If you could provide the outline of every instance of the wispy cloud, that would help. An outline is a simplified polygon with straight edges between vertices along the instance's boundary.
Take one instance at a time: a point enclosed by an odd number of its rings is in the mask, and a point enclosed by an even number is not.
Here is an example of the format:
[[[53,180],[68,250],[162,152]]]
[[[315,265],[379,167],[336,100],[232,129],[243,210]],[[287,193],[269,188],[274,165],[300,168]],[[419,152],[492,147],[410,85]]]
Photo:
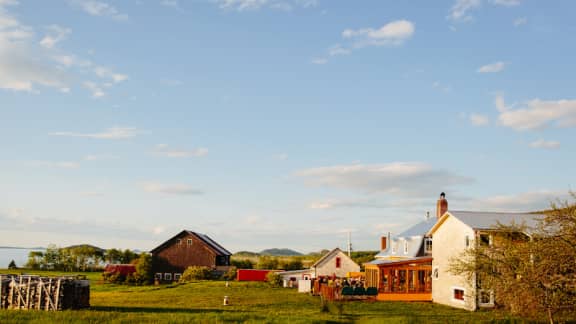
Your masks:
[[[487,1],[479,0],[456,0],[452,6],[449,14],[447,18],[454,22],[468,22],[473,20],[472,12],[478,9],[485,3],[498,6],[502,6],[511,7],[516,6],[521,4],[521,0],[491,0]]]
[[[170,148],[167,144],[159,144],[155,146],[154,153],[156,155],[174,158],[198,157],[202,157],[208,155],[208,149],[203,147],[196,148],[187,150]]]
[[[565,99],[548,101],[539,99],[533,99],[525,103],[519,108],[506,106],[502,95],[497,95],[495,102],[500,114],[498,118],[499,124],[519,131],[523,131],[541,129],[549,126],[564,127],[576,127],[576,100],[569,100]]]
[[[56,168],[59,169],[76,169],[80,168],[80,164],[78,162],[70,161],[56,161],[58,162],[50,161],[33,161],[29,163],[33,166],[38,167]]]
[[[556,149],[560,147],[560,142],[556,141],[549,141],[541,139],[534,141],[529,144],[530,147],[540,149],[540,148],[545,149]]]
[[[159,193],[173,195],[199,195],[203,194],[203,191],[194,188],[189,185],[183,184],[171,184],[151,183],[143,184],[143,190],[147,192],[154,193]]]
[[[339,165],[301,170],[294,174],[306,179],[308,184],[337,188],[347,189],[371,193],[384,193],[401,196],[429,196],[431,192],[437,192],[440,188],[444,188],[471,183],[473,179],[458,175],[450,171],[434,168],[428,164],[417,162],[397,162],[386,164],[363,164]]]
[[[413,36],[415,32],[415,27],[413,23],[407,20],[397,20],[386,24],[378,28],[345,29],[341,34],[343,44],[338,43],[327,49],[326,57],[315,58],[315,64],[324,64],[328,62],[328,57],[340,56],[345,55],[350,55],[355,50],[362,48],[373,46],[386,46],[393,47],[400,46]]]
[[[469,118],[471,123],[475,126],[485,126],[489,125],[490,122],[488,117],[483,115],[472,113]]]
[[[139,132],[136,128],[132,127],[113,127],[105,130],[105,131],[97,133],[91,133],[67,132],[53,132],[48,135],[57,136],[80,137],[96,139],[109,139],[113,140],[120,139],[126,139],[131,138],[136,136]]]
[[[68,0],[69,4],[75,7],[79,8],[83,11],[93,16],[97,16],[108,17],[118,21],[124,21],[128,20],[128,15],[121,13],[113,6],[108,3],[100,1],[90,0]]]
[[[8,11],[9,6],[17,5],[18,1],[0,1],[0,72],[0,89],[29,92],[38,92],[41,87],[56,89],[64,94],[71,91],[73,85],[79,85],[89,90],[95,98],[105,96],[104,88],[109,88],[114,84],[128,79],[127,75],[113,72],[108,68],[99,66],[64,50],[60,46],[72,31],[68,28],[57,25],[51,25],[43,28],[44,36],[38,39],[35,35],[39,34],[33,28],[22,23]],[[86,73],[87,69],[92,69],[91,73]],[[86,80],[90,77],[94,80]]]
[[[504,62],[500,61],[493,63],[482,66],[476,70],[479,73],[495,73],[503,71],[506,65]]]
[[[544,210],[550,207],[550,203],[558,200],[556,199],[565,200],[569,199],[568,189],[564,190],[550,190],[544,189],[542,190],[532,191],[514,194],[508,194],[491,196],[483,198],[474,199],[467,203],[466,202],[467,208],[484,211],[509,211],[524,212]]]
[[[516,18],[513,22],[513,25],[517,27],[520,26],[524,25],[528,23],[528,18],[526,17],[518,17],[520,18]]]
[[[318,4],[318,0],[211,0],[217,4],[219,8],[226,10],[235,10],[240,12],[245,11],[264,9],[264,8],[273,9],[284,11],[292,11],[295,7],[306,8],[316,7]]]

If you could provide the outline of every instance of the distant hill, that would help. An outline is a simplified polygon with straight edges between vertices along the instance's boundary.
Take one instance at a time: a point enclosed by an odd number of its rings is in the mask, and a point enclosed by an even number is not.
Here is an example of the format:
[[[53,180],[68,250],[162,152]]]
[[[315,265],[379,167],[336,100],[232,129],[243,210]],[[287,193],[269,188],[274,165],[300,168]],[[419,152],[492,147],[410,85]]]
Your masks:
[[[260,252],[260,255],[281,256],[299,256],[304,255],[301,253],[290,249],[284,248],[280,249],[276,248],[271,248],[273,249],[266,249]]]
[[[240,257],[257,257],[261,254],[255,252],[245,251],[241,251],[234,253],[233,256]]]

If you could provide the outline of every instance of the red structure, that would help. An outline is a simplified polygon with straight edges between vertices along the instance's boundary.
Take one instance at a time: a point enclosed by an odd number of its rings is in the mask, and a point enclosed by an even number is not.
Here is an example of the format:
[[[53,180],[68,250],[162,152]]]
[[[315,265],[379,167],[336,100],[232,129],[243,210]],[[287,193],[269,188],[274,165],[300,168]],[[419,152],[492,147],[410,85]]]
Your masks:
[[[237,280],[240,281],[267,281],[267,274],[270,272],[279,272],[276,270],[272,270],[252,269],[238,269],[237,272]]]

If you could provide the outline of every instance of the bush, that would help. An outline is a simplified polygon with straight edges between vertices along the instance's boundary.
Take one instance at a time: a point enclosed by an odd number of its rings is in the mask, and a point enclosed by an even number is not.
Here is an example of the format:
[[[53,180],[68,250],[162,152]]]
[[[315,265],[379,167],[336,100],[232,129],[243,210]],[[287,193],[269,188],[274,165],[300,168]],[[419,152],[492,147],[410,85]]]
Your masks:
[[[222,275],[221,279],[226,280],[235,280],[237,275],[237,271],[236,267],[233,267],[233,266],[229,268],[229,270]]]
[[[209,267],[201,266],[190,266],[185,270],[180,279],[181,282],[191,282],[201,280],[207,280],[212,278],[212,271]]]
[[[282,287],[283,283],[283,281],[282,277],[275,272],[272,272],[272,271],[268,273],[266,277],[268,282],[270,286],[275,287]]]

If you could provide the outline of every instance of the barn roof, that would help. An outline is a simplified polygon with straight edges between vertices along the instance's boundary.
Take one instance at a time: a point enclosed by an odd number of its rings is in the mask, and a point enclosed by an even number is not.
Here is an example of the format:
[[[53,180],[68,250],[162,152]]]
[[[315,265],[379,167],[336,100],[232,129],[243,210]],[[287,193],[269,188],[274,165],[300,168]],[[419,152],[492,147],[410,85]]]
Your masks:
[[[179,233],[152,250],[149,252],[155,253],[163,249],[171,244],[173,240],[183,235],[184,234],[191,235],[196,237],[203,242],[218,255],[222,255],[229,256],[233,254],[213,240],[207,235],[187,230],[184,230]]]

